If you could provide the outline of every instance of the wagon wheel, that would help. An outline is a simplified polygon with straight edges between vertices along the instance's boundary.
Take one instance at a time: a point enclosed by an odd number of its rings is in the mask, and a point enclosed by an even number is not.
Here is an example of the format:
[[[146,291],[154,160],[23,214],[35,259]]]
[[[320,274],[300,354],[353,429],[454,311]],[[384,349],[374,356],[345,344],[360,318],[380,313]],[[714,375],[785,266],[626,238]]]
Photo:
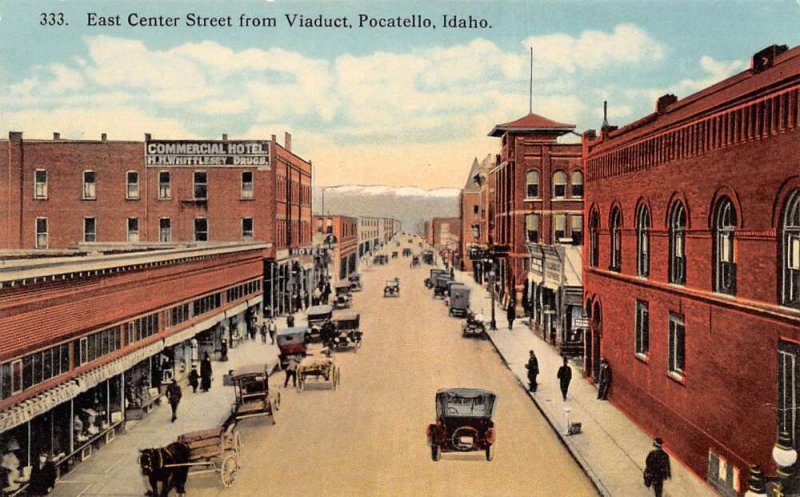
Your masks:
[[[221,481],[225,488],[232,486],[235,481],[238,468],[239,465],[235,453],[230,453],[226,451],[223,456],[219,469]]]
[[[492,444],[493,445],[488,445],[485,450],[486,460],[488,461],[492,461],[494,457],[494,445]]]
[[[270,398],[269,401],[269,405],[270,415],[272,422],[273,425],[277,424],[276,423],[275,416],[278,409],[277,408],[274,398]]]

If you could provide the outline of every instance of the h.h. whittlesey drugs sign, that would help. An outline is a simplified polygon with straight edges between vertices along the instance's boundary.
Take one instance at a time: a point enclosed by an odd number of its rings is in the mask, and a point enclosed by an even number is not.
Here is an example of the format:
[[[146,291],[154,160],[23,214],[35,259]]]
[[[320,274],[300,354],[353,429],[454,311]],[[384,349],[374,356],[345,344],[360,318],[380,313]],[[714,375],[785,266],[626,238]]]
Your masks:
[[[215,166],[250,167],[254,166],[269,167],[270,144],[269,140],[257,141],[198,141],[192,140],[170,141],[158,140],[145,142],[145,165],[154,167],[173,166]]]

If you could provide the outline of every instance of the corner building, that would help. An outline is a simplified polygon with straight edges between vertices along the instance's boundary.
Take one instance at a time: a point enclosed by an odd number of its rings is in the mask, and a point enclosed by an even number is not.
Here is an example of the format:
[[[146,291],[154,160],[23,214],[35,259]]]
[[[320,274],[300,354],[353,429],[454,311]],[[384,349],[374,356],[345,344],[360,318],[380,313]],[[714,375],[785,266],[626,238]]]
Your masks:
[[[600,357],[607,357],[614,374],[609,399],[651,434],[663,437],[672,452],[725,496],[744,493],[749,466],[757,464],[774,473],[771,452],[780,431],[788,432],[796,448],[800,438],[800,175],[800,48],[772,46],[754,55],[750,69],[681,100],[667,94],[658,100],[655,113],[621,128],[605,127],[598,138],[592,131],[584,135],[588,245],[584,253],[584,298],[590,324],[585,365],[588,372],[596,377]]]

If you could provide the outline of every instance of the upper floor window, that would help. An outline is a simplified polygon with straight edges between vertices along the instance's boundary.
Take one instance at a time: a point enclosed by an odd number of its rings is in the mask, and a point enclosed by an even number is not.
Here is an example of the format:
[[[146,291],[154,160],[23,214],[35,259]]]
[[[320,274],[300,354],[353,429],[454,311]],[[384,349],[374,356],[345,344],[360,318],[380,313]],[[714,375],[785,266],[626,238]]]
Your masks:
[[[40,249],[44,248],[48,248],[48,219],[44,217],[38,217],[35,221],[35,247]]]
[[[473,214],[479,214],[480,212],[480,206],[478,205],[474,205],[473,208]]]
[[[534,243],[538,243],[539,239],[539,226],[540,218],[538,214],[528,214],[525,216],[526,234],[526,238],[527,242]]]
[[[649,275],[649,246],[650,224],[650,219],[649,210],[646,205],[641,205],[637,213],[636,227],[637,241],[637,276],[646,277]]]
[[[195,218],[194,223],[194,240],[197,241],[204,242],[208,241],[208,222],[207,218]]]
[[[254,188],[253,177],[253,171],[243,171],[241,174],[241,198],[249,199],[253,197]],[[301,201],[302,204],[302,198]]]
[[[132,171],[128,171],[126,174],[126,199],[139,199],[139,176],[138,172]]]
[[[555,214],[553,217],[553,242],[556,243],[566,238],[566,215],[562,214]]]
[[[84,218],[84,242],[96,242],[96,219],[93,217]]]
[[[683,376],[685,372],[685,326],[683,317],[672,314],[670,314],[669,321],[669,340],[668,369],[670,373],[674,375]]]
[[[163,243],[167,243],[171,241],[171,222],[170,218],[159,218],[159,241]]]
[[[583,196],[583,175],[581,171],[573,171],[571,178],[571,193],[573,198],[579,198]]]
[[[34,173],[35,184],[34,185],[34,199],[48,199],[48,175],[46,170],[42,169],[36,169]]]
[[[583,241],[583,215],[572,215],[571,218],[571,236],[573,241],[573,245],[582,245]]]
[[[127,218],[127,240],[130,242],[139,242],[139,218]]]
[[[526,175],[526,198],[539,198],[539,173],[536,171],[528,171]]]
[[[640,300],[636,300],[635,333],[635,352],[637,355],[646,356],[649,350],[649,315],[648,302]]]
[[[622,218],[620,208],[614,208],[611,215],[610,224],[610,239],[611,243],[610,252],[610,269],[619,272],[621,268],[622,244]]]
[[[589,225],[590,237],[590,241],[589,262],[590,266],[595,267],[599,266],[599,231],[600,225],[599,214],[597,210],[594,210],[590,215]]]
[[[736,276],[736,266],[734,260],[734,233],[736,225],[736,215],[731,200],[724,197],[718,204],[714,217],[714,289],[718,292],[730,294],[735,294]]]
[[[567,177],[565,172],[561,171],[558,171],[553,174],[553,197],[558,199],[566,197]]]
[[[253,218],[242,218],[241,222],[242,232],[242,240],[253,240]]]
[[[171,198],[171,176],[169,171],[160,171],[158,176],[159,180],[159,184],[158,195],[159,200],[166,200]]]
[[[193,198],[196,200],[206,200],[208,194],[207,173],[204,171],[195,171],[193,174]]]
[[[796,190],[790,196],[784,213],[782,229],[782,243],[783,247],[782,254],[783,273],[782,282],[782,304],[793,307],[800,308],[800,190]]]
[[[672,209],[669,220],[669,283],[685,284],[686,278],[685,235],[685,232],[687,223],[686,210],[681,202],[677,202]]]
[[[91,170],[83,171],[83,176],[82,199],[96,199],[96,176],[95,172]]]

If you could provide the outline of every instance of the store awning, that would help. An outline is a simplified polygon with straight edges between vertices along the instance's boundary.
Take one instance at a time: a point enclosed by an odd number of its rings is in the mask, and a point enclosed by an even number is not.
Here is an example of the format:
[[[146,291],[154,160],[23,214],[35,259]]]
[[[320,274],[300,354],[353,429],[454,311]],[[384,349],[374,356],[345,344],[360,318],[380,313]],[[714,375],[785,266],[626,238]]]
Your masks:
[[[60,404],[70,400],[82,392],[75,381],[72,380],[54,387],[20,403],[15,405],[8,409],[0,412],[0,432],[4,432],[29,421],[37,416],[46,412]]]
[[[543,277],[541,274],[529,271],[528,274],[527,278],[529,282],[531,282],[535,284],[541,284],[543,281]]]
[[[164,338],[164,347],[170,347],[192,338],[199,333],[209,329],[229,317],[239,314],[249,308],[261,302],[263,297],[259,295],[244,302],[234,307],[207,319],[193,325],[186,329]]]
[[[123,373],[141,361],[150,357],[160,352],[164,349],[164,341],[160,340],[104,365],[93,369],[79,376],[75,381],[77,382],[81,392],[87,391],[101,382]]]

